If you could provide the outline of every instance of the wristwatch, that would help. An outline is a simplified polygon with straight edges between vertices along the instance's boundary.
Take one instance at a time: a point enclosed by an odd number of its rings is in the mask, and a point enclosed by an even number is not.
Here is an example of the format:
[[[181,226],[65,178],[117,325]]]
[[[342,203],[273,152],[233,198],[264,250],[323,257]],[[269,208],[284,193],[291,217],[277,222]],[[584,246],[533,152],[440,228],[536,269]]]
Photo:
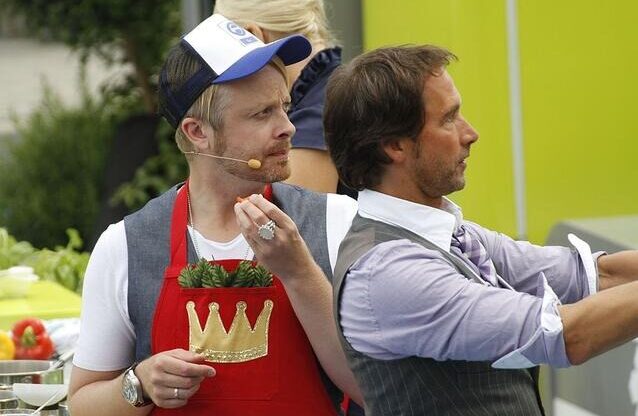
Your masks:
[[[127,402],[136,407],[140,407],[148,405],[152,403],[152,401],[144,397],[142,386],[140,381],[134,373],[135,368],[139,363],[136,362],[124,372],[123,382],[122,383],[122,394]]]

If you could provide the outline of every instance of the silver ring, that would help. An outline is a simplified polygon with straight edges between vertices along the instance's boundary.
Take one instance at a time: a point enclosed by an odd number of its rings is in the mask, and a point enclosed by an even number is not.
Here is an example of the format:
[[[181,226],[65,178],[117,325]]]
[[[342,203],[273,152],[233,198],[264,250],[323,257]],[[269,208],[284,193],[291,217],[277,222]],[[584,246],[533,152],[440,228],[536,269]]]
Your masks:
[[[174,399],[180,400],[178,399],[180,399],[179,394],[179,388],[174,388],[174,395],[173,393]]]
[[[262,225],[258,227],[258,234],[262,239],[267,240],[271,240],[274,238],[275,232],[275,228],[276,224],[273,220],[269,220],[269,221]]]

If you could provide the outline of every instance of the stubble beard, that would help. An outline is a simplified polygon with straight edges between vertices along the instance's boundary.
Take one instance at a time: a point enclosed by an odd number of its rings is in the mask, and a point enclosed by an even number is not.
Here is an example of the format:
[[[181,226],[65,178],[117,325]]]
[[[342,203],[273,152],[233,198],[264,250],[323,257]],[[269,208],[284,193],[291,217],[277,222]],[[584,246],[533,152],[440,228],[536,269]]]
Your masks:
[[[246,163],[221,159],[216,159],[220,166],[229,174],[238,178],[254,182],[269,183],[273,183],[283,181],[289,178],[291,174],[290,164],[288,160],[280,161],[269,167],[267,157],[263,157],[259,160],[262,166],[258,169],[251,169]],[[230,154],[227,150],[226,142],[222,139],[217,142],[213,149],[216,155],[238,159],[247,161],[255,158],[255,156],[244,152],[240,152],[235,154]]]
[[[218,160],[226,172],[238,178],[254,182],[269,183],[279,182],[287,179],[291,173],[290,165],[288,161],[279,162],[274,166],[267,166],[265,160],[262,160],[262,166],[258,169],[251,169],[244,163],[225,160]],[[246,161],[251,157],[246,157],[244,155]],[[236,156],[227,156],[231,158]]]
[[[464,173],[457,170],[461,167],[457,166],[455,170],[449,170],[437,163],[430,161],[429,162],[435,169],[426,169],[423,165],[422,161],[416,164],[415,171],[415,178],[421,192],[425,195],[431,198],[437,198],[445,196],[457,191],[462,190],[465,186],[465,180]]]

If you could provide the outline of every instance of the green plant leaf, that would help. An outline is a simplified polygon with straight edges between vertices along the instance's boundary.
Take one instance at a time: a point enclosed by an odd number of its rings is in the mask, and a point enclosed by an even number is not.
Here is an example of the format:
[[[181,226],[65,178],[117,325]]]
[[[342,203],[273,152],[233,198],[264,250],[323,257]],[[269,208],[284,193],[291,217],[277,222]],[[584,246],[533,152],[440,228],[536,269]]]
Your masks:
[[[264,287],[272,286],[273,280],[273,276],[271,272],[261,265],[257,264],[254,269],[255,276],[254,277],[255,282],[255,286]]]
[[[188,265],[182,269],[178,277],[178,282],[181,287],[186,288],[196,288],[201,287],[201,283],[200,279],[196,276],[195,267],[194,265]]]

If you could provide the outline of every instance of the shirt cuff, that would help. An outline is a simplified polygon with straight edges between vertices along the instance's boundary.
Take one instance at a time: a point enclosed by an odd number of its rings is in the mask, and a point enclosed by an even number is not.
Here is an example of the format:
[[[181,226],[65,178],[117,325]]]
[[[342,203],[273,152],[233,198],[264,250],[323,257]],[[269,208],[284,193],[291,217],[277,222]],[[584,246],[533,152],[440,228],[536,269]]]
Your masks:
[[[596,294],[598,290],[598,276],[596,263],[590,247],[588,243],[571,233],[569,233],[567,237],[569,241],[578,253],[586,273],[588,284],[589,294],[590,296]]]
[[[539,364],[546,363],[556,367],[567,367],[571,365],[567,357],[563,337],[563,326],[557,307],[562,303],[547,282],[545,275],[541,272],[539,276],[539,285],[538,296],[542,298],[542,306],[539,327],[526,344],[493,362],[492,367],[503,369],[516,369],[533,367]]]

